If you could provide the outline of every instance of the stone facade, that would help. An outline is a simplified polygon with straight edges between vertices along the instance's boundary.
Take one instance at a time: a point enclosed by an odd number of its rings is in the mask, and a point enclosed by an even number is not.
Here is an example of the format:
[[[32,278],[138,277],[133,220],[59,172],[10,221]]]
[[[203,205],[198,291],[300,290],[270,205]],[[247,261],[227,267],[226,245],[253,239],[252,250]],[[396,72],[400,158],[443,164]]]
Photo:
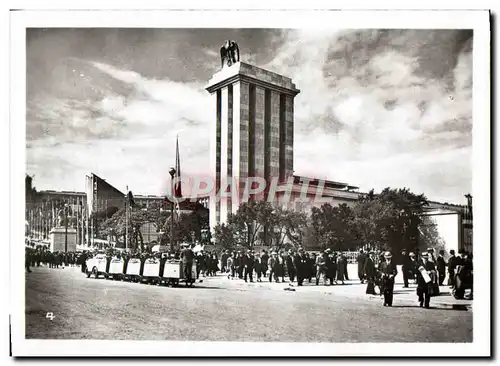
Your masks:
[[[210,224],[212,228],[218,223],[226,221],[228,214],[236,211],[241,201],[247,178],[252,177],[264,178],[268,182],[275,178],[282,182],[293,175],[293,99],[299,92],[290,78],[239,61],[230,67],[226,67],[214,75],[206,88],[212,95],[213,114],[215,122],[211,129],[211,169],[216,183],[214,188],[217,193],[225,191],[228,184],[230,184],[230,194],[223,194],[222,199],[210,199]],[[251,198],[256,199],[265,199],[265,192]]]

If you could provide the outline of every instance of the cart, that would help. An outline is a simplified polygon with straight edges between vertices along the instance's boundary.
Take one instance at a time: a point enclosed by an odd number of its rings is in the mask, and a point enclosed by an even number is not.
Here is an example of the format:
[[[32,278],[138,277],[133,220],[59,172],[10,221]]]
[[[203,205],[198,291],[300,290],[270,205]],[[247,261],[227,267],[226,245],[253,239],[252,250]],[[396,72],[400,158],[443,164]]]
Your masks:
[[[136,282],[140,282],[142,281],[141,270],[141,259],[139,258],[130,258],[127,263],[126,266],[125,274],[124,275],[124,279],[129,281]]]
[[[144,280],[150,284],[159,284],[161,279],[160,268],[160,260],[157,258],[149,258],[145,260],[142,273],[141,282]]]
[[[88,279],[92,274],[96,280],[100,275],[102,275],[107,276],[107,264],[108,260],[105,254],[98,254],[93,257],[86,260],[86,274]]]
[[[172,259],[166,261],[165,264],[163,273],[162,280],[167,286],[169,285],[175,287],[179,285],[179,282],[185,282],[186,287],[192,287],[196,279],[196,263],[194,262],[192,266],[191,275],[191,281],[187,281],[184,275],[184,269],[183,264],[180,260]]]
[[[116,280],[114,279],[120,280],[123,278],[124,274],[123,275],[124,265],[124,260],[121,258],[117,258],[115,257],[110,260],[108,271],[106,277],[108,279]]]

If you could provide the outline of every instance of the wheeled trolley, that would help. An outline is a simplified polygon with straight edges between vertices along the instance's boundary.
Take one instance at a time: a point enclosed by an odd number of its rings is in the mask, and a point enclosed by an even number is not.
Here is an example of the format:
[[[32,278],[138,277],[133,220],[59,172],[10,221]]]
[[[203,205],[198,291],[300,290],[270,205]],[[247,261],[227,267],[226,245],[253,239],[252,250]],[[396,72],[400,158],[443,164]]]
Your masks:
[[[191,279],[189,280],[185,277],[184,272],[184,267],[183,263],[179,260],[167,260],[165,263],[162,279],[162,282],[173,287],[178,286],[180,282],[184,282],[186,285],[186,287],[192,287],[196,279],[196,263],[193,263],[191,271]]]
[[[107,276],[107,269],[108,259],[105,254],[97,254],[97,255],[91,258],[87,259],[86,264],[86,274],[88,279],[92,274],[96,279],[101,275]]]
[[[137,282],[141,282],[142,280],[141,269],[142,271],[142,262],[140,258],[130,258],[127,263],[124,275],[124,279],[128,281]]]
[[[121,258],[111,258],[107,272],[108,273],[104,276],[107,278],[113,280],[122,280],[124,275],[124,269],[125,263],[123,259]]]
[[[141,278],[141,282],[144,281],[150,284],[159,284],[161,281],[160,264],[160,260],[157,258],[147,258],[144,263]]]

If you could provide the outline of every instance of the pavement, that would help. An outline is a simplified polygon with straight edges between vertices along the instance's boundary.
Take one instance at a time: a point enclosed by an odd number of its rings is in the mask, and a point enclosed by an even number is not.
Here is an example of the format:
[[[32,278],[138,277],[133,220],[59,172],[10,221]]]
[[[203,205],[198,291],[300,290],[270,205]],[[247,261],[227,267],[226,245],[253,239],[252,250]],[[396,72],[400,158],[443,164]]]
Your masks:
[[[247,283],[241,280],[229,280],[223,275],[205,279],[194,288],[179,287],[175,288],[85,277],[77,266],[51,270],[45,266],[33,268],[31,273],[26,273],[26,339],[99,339],[219,341],[316,342],[473,342],[473,312],[440,309],[431,301],[431,309],[423,309],[418,306],[414,288],[409,289],[410,295],[401,294],[398,287],[392,308],[383,307],[381,298],[363,297],[364,285],[352,284],[341,286],[305,286],[298,288],[289,284]],[[296,291],[284,291],[287,287]],[[83,354],[89,351],[82,347]]]
[[[290,283],[285,276],[286,283],[270,283],[267,279],[262,282],[245,283],[242,279],[229,279],[225,276],[219,275],[214,277],[202,278],[203,283],[214,285],[222,285],[237,288],[263,289],[281,291],[292,291],[298,294],[303,293],[320,293],[328,295],[352,298],[369,301],[381,301],[382,297],[378,295],[370,295],[366,294],[366,284],[361,284],[359,280],[353,280],[345,281],[344,284],[324,285],[320,281],[320,285],[316,286],[313,279],[309,284],[306,280],[302,286],[297,286],[297,282]],[[431,298],[431,307],[445,309],[468,310],[472,310],[473,300],[457,300],[451,294],[451,290],[449,286],[440,286],[440,295]],[[396,283],[394,290],[394,303],[410,305],[418,302],[416,291],[416,284],[410,283],[409,288],[404,288],[402,283]],[[197,284],[201,283],[198,280]],[[376,288],[377,292],[380,290]]]

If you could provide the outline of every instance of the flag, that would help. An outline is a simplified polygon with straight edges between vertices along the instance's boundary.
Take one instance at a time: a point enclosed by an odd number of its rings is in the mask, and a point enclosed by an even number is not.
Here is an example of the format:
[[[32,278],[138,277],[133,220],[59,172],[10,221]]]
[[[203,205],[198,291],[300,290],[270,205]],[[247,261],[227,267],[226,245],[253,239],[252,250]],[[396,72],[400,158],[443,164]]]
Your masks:
[[[174,197],[177,198],[181,198],[182,196],[182,190],[180,178],[181,178],[180,159],[179,152],[178,137],[177,135],[176,146],[176,162],[175,169],[176,171],[175,176],[174,193]]]

